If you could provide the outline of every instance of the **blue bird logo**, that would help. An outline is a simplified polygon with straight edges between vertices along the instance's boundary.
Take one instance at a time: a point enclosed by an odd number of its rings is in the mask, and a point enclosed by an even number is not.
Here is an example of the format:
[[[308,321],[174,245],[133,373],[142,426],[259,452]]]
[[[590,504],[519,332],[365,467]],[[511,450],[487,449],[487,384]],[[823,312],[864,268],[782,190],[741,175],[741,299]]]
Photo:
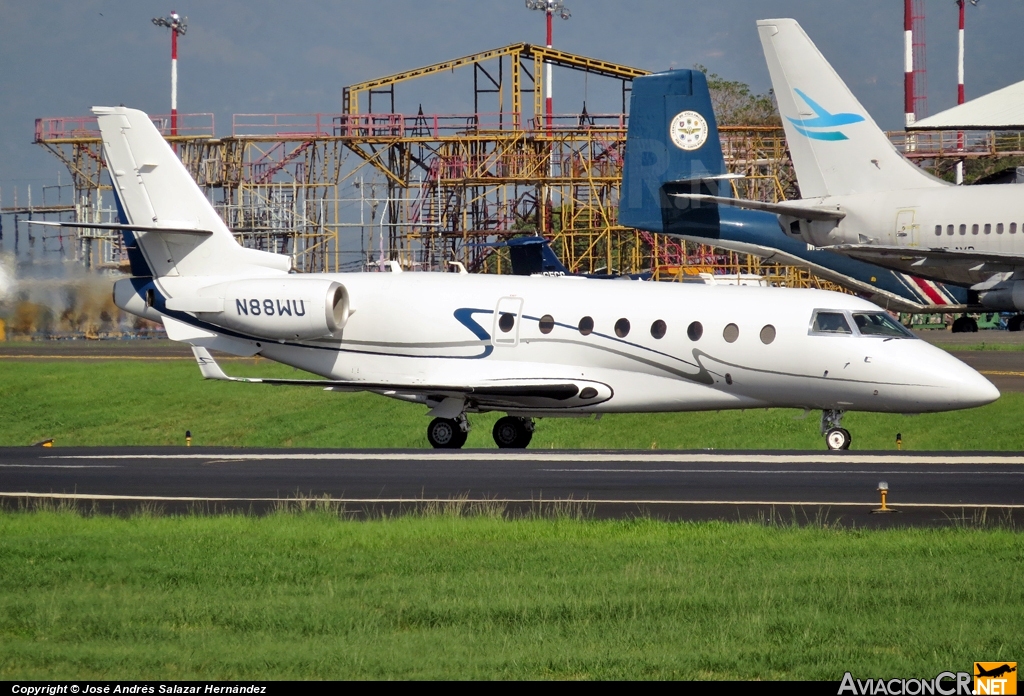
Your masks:
[[[812,129],[834,128],[864,121],[864,116],[852,113],[839,113],[833,114],[829,112],[799,89],[794,89],[797,95],[815,112],[816,116],[812,118],[798,119],[787,117],[799,133],[809,138],[828,141],[848,140],[847,136],[838,130],[807,130]]]

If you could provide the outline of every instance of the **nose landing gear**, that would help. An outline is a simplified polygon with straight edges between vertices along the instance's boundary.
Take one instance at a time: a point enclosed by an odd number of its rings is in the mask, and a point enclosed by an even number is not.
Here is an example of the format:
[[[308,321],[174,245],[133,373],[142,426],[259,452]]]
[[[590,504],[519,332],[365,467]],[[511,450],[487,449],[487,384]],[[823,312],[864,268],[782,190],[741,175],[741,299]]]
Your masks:
[[[509,448],[522,449],[527,447],[531,440],[534,429],[534,423],[532,419],[512,416],[506,416],[499,419],[495,424],[492,433],[495,442],[500,449]]]
[[[852,437],[848,430],[841,427],[841,423],[844,413],[843,411],[830,409],[822,410],[821,423],[821,432],[825,438],[826,444],[829,450],[848,450],[852,441]]]
[[[453,419],[449,418],[434,418],[428,426],[427,431],[428,442],[436,449],[461,449],[468,438],[469,423],[464,413]]]

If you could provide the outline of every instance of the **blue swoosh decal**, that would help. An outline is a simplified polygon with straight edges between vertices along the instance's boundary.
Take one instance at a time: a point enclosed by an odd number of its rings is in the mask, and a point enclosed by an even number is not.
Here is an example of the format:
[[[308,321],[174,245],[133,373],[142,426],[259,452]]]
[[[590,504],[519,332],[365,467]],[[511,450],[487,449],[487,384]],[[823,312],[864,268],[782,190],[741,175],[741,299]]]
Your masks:
[[[790,117],[786,117],[794,126],[799,133],[809,138],[828,141],[848,140],[847,136],[839,131],[812,131],[807,129],[835,128],[861,122],[865,120],[863,116],[853,113],[830,113],[801,90],[794,88],[794,92],[818,115],[814,118],[798,119]]]
[[[833,141],[847,140],[849,138],[840,131],[809,131],[798,125],[794,124],[794,128],[801,134],[809,138],[820,140]]]

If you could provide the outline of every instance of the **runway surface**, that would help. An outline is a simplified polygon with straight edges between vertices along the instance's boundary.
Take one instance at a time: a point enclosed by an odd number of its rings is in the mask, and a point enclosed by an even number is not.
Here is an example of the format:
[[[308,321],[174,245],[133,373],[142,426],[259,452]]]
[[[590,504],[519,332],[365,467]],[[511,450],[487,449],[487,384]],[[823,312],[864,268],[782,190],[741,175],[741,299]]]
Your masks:
[[[513,511],[579,510],[596,517],[630,517],[644,514],[667,519],[777,519],[787,523],[822,521],[856,526],[945,525],[961,521],[1024,519],[1024,456],[990,453],[671,452],[457,451],[312,451],[199,448],[0,448],[0,503],[11,508],[41,499],[74,501],[79,506],[117,511],[156,506],[169,512],[243,510],[265,513],[292,499],[330,499],[354,515],[407,510],[449,501],[487,502]],[[880,501],[877,486],[882,479],[890,485],[889,504],[901,512],[889,515],[870,514]]]

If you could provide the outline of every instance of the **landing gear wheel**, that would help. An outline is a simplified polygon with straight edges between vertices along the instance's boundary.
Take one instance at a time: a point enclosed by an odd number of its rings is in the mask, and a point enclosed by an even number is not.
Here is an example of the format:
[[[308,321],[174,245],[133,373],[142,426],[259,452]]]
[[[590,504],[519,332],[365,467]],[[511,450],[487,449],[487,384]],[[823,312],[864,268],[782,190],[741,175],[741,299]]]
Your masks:
[[[848,430],[842,428],[831,428],[825,435],[826,444],[830,450],[836,451],[849,449],[852,438]]]
[[[459,449],[465,444],[468,434],[462,427],[459,421],[455,419],[435,418],[429,424],[427,430],[428,441],[436,449]]]
[[[1022,324],[1024,324],[1024,315],[1018,314],[1009,318],[1007,322],[1007,330],[1013,332],[1022,331]]]
[[[494,440],[498,447],[503,449],[508,448],[519,449],[526,448],[531,441],[534,427],[531,419],[511,416],[506,416],[499,419],[495,424],[492,433]]]
[[[952,327],[952,333],[976,333],[978,329],[977,321],[969,316],[965,315],[954,320]]]

